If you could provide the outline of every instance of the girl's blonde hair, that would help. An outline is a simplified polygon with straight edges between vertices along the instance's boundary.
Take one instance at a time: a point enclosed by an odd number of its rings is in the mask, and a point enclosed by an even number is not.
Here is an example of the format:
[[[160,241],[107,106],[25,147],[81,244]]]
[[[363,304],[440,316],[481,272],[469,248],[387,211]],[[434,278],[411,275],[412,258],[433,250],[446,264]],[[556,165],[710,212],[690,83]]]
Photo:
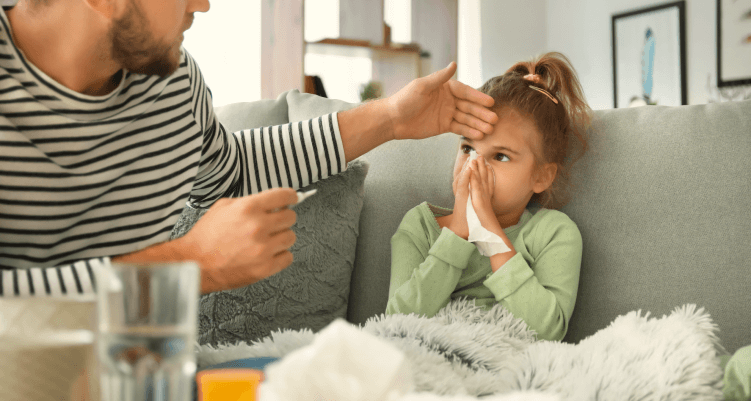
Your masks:
[[[528,61],[516,63],[503,74],[487,81],[479,90],[495,99],[493,110],[500,111],[505,108],[513,109],[523,116],[532,119],[541,135],[541,147],[533,146],[538,171],[545,163],[555,163],[557,170],[556,176],[551,186],[542,193],[534,195],[531,200],[546,208],[557,209],[566,204],[570,197],[570,168],[588,149],[586,134],[591,121],[591,109],[587,104],[576,74],[569,60],[562,53],[550,52]],[[538,89],[546,91],[556,100],[552,99]]]

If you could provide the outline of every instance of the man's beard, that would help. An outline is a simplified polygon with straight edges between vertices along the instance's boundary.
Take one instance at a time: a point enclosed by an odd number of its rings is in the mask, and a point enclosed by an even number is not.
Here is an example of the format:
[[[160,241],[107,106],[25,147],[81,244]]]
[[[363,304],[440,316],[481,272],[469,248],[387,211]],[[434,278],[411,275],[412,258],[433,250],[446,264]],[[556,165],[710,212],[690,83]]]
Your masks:
[[[115,61],[128,71],[135,73],[165,77],[176,71],[179,65],[179,47],[173,43],[169,44],[159,43],[150,35],[149,22],[141,9],[134,1],[129,1],[125,14],[120,18],[113,21],[113,25],[109,33],[112,45],[112,56]]]

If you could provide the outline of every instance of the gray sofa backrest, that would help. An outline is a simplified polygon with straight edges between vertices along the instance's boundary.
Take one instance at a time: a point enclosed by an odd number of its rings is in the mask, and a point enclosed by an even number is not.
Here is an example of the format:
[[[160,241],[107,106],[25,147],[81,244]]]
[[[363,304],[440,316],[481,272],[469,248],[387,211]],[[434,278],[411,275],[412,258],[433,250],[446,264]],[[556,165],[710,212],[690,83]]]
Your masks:
[[[572,201],[563,209],[579,227],[584,241],[584,249],[578,299],[565,341],[576,342],[605,327],[618,315],[639,309],[658,317],[689,302],[706,308],[720,329],[720,338],[729,352],[751,343],[751,210],[747,204],[751,196],[751,101],[740,102],[678,107],[649,106],[640,108],[596,111],[591,137],[591,150],[575,167],[572,178],[577,187]],[[347,318],[354,323],[361,323],[385,310],[390,277],[390,238],[408,209],[426,200],[443,207],[452,207],[451,176],[458,140],[452,133],[427,140],[389,143],[362,156],[371,164],[365,184],[365,195]]]

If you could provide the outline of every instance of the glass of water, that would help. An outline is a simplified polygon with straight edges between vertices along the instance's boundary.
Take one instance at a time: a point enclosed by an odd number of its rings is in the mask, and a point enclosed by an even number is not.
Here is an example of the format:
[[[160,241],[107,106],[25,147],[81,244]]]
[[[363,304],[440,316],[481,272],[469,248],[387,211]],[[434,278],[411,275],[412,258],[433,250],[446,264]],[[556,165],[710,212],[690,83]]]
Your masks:
[[[188,401],[192,399],[196,368],[195,355],[195,343],[197,331],[197,311],[200,275],[198,265],[193,262],[161,264],[112,264],[99,270],[98,309],[99,324],[98,355],[102,373],[100,382],[103,401]]]

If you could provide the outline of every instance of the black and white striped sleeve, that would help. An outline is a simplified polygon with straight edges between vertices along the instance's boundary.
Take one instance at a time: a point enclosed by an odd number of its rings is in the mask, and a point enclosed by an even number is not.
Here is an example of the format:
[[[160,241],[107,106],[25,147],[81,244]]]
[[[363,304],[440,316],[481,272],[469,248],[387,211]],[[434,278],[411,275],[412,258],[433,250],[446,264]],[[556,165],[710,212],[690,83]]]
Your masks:
[[[228,134],[214,113],[210,91],[205,84],[195,61],[186,53],[193,97],[193,108],[196,119],[203,129],[204,140],[199,171],[189,201],[192,206],[206,208],[222,197],[238,197],[256,193],[272,188],[287,187],[297,189],[346,170],[346,161],[336,112],[309,120],[274,126],[250,129]]]
[[[9,269],[0,270],[0,297],[33,296],[61,296],[94,294],[96,290],[96,276],[95,271],[110,263],[109,257],[105,257],[79,261],[68,265],[44,268],[40,267]]]

